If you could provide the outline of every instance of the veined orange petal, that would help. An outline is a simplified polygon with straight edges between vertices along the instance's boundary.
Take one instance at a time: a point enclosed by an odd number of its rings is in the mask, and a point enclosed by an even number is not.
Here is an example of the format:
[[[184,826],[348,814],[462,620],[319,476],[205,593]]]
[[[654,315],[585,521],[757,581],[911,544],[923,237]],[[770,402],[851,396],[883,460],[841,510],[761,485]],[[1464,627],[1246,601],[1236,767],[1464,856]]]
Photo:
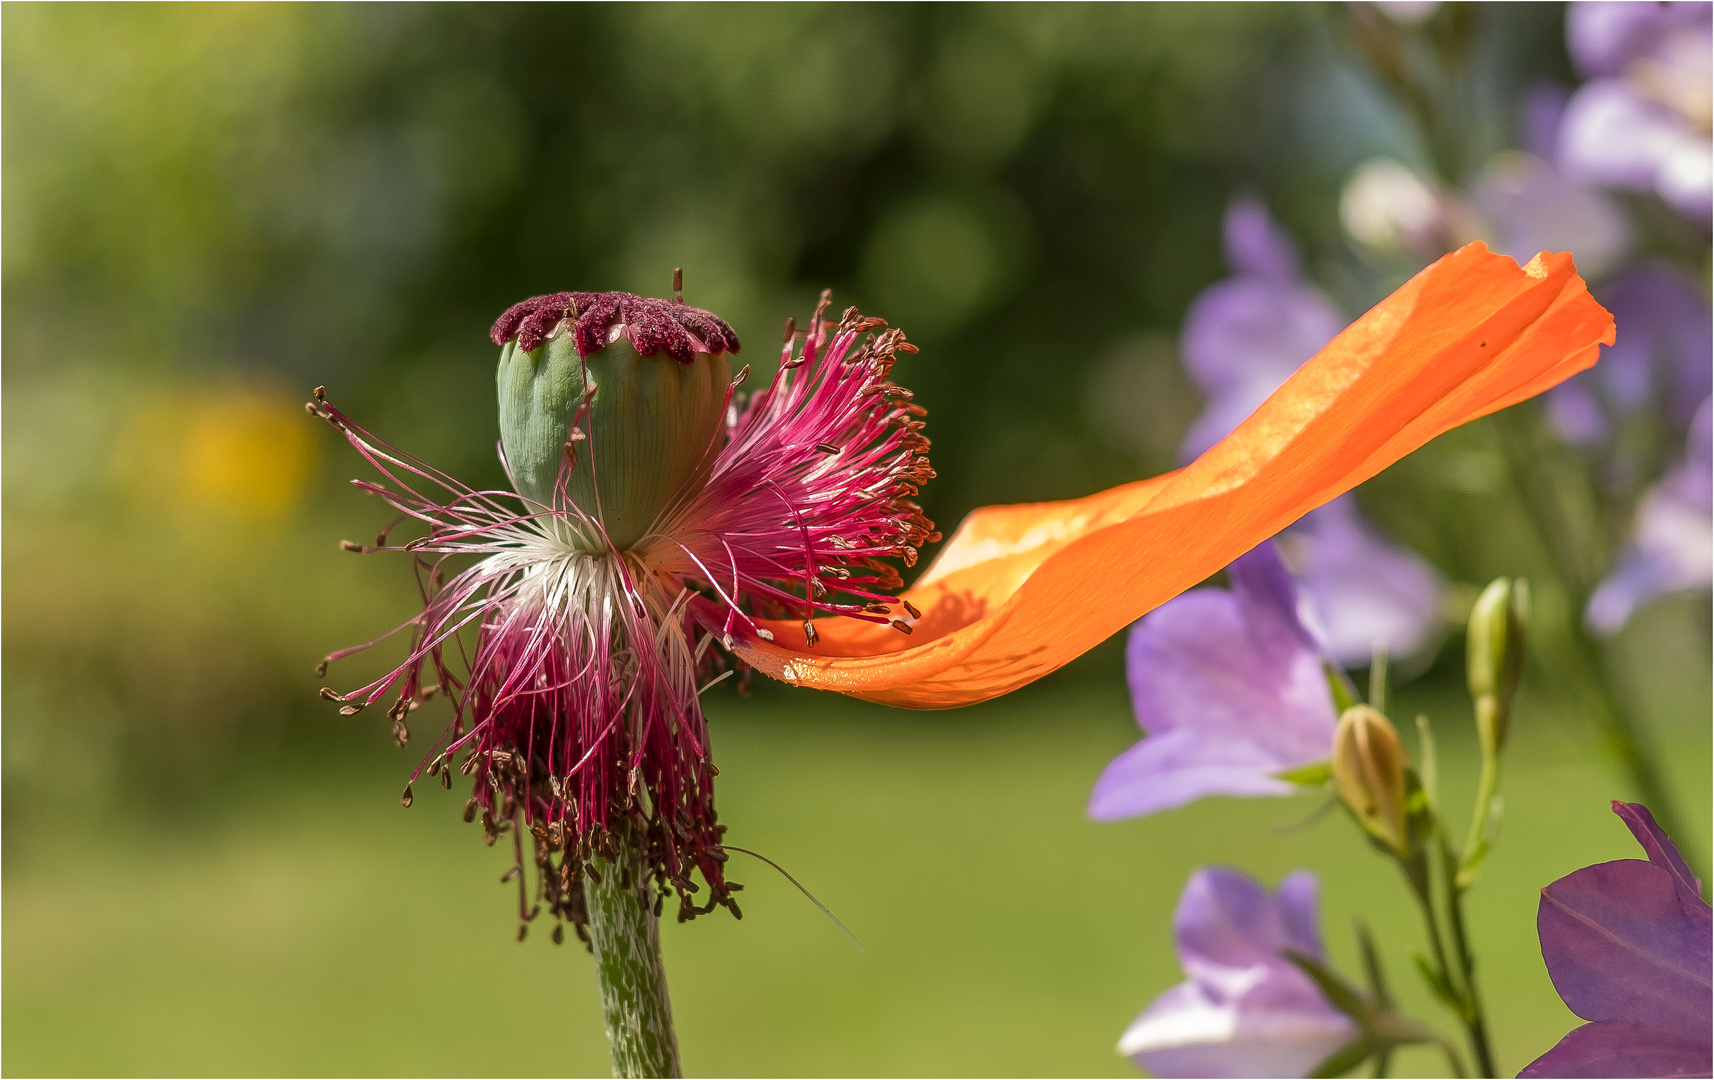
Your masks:
[[[819,645],[811,651],[798,623],[768,622],[774,642],[742,637],[733,643],[742,659],[776,679],[906,707],[943,708],[978,702],[1015,689],[1063,665],[1166,600],[1201,581],[1310,510],[1344,493],[1446,430],[1541,392],[1596,361],[1597,345],[1614,343],[1613,317],[1590,297],[1568,254],[1541,254],[1523,267],[1475,242],[1435,262],[1350,326],[1298,371],[1234,432],[1184,469],[1073,501],[979,509],[967,518],[905,598],[922,612],[912,635],[852,619],[818,620]]]

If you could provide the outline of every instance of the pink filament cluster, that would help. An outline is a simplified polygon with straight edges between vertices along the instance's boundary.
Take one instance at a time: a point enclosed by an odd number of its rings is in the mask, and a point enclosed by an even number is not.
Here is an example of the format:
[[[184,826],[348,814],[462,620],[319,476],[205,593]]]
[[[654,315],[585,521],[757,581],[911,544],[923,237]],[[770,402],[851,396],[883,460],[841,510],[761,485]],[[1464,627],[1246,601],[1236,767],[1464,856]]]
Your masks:
[[[406,661],[369,685],[343,694],[325,690],[348,714],[390,698],[396,736],[404,743],[407,715],[437,691],[453,700],[454,720],[411,779],[426,772],[450,788],[453,770],[474,778],[465,820],[480,816],[488,843],[511,831],[521,870],[527,833],[537,874],[533,902],[520,875],[520,918],[525,923],[542,909],[583,927],[582,879],[596,857],[617,858],[621,832],[640,850],[661,896],[676,892],[682,920],[724,904],[737,914],[713,802],[714,767],[697,685],[719,663],[706,647],[725,639],[738,621],[757,634],[753,618],[800,613],[813,646],[813,614],[838,614],[910,628],[887,591],[900,583],[886,556],[914,562],[919,545],[940,538],[911,498],[931,476],[918,405],[887,378],[897,353],[914,351],[901,334],[850,309],[836,327],[821,320],[829,301],[825,293],[798,355],[789,338],[776,379],[740,409],[728,392],[729,435],[693,489],[679,493],[649,535],[628,551],[591,555],[562,542],[567,534],[604,535],[586,513],[561,495],[547,507],[508,492],[473,490],[354,426],[319,393],[309,409],[340,430],[383,482],[353,481],[428,531],[405,545],[389,544],[384,530],[373,547],[346,543],[351,551],[409,551],[415,561],[425,609],[393,632],[411,631]],[[709,888],[705,902],[694,902],[696,872]],[[561,476],[570,475],[576,448],[569,445]],[[330,662],[377,643],[328,656]],[[447,576],[468,555],[478,560]]]
[[[714,623],[708,604],[693,605],[698,617],[725,638],[740,619],[757,632],[749,616],[802,617],[808,643],[815,645],[814,615],[843,615],[911,630],[889,593],[902,585],[896,568],[880,559],[896,557],[913,566],[921,546],[941,538],[913,498],[932,476],[921,408],[908,390],[888,380],[898,353],[915,353],[898,329],[868,335],[887,324],[848,308],[837,327],[821,319],[831,297],[824,292],[798,354],[787,340],[775,379],[736,414],[707,484],[669,512],[661,540],[652,547],[652,563],[708,585],[725,610]],[[919,614],[904,607],[910,621]]]

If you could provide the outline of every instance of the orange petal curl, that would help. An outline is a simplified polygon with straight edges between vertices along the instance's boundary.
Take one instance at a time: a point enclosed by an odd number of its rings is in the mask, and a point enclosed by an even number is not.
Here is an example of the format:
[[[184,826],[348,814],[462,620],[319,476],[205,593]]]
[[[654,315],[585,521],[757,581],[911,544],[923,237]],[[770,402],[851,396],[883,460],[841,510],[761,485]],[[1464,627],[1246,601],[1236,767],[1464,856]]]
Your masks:
[[[1475,242],[1436,261],[1346,329],[1300,369],[1233,433],[1181,470],[1073,501],[979,508],[966,519],[904,597],[922,612],[909,637],[889,627],[843,618],[818,619],[819,644],[811,650],[797,622],[766,622],[774,642],[742,636],[732,643],[742,659],[773,678],[898,706],[940,709],[979,702],[1013,690],[1062,666],[1168,599],[1205,579],[1257,544],[1451,428],[1536,395],[1595,362],[1599,343],[1614,343],[1614,319],[1588,293],[1568,254],[1540,254],[1525,267]]]

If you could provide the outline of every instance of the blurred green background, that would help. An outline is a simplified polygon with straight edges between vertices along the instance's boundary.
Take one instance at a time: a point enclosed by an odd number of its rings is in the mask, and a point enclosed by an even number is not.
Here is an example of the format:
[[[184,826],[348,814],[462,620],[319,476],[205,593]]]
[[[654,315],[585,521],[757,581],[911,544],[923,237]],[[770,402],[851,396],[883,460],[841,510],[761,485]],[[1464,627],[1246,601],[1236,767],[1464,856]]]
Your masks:
[[[7,6],[1,12],[4,106],[4,1070],[16,1074],[602,1074],[606,1064],[589,962],[577,947],[515,941],[504,854],[486,850],[438,792],[402,812],[397,795],[411,764],[376,717],[341,718],[316,697],[315,660],[411,615],[416,593],[406,565],[343,557],[334,541],[375,531],[378,508],[345,487],[359,463],[299,406],[318,383],[366,426],[474,484],[498,484],[488,323],[515,299],[565,288],[665,293],[682,265],[688,300],[728,317],[763,367],[786,315],[806,317],[821,287],[905,327],[923,352],[899,372],[929,408],[937,478],[923,502],[944,527],[981,504],[1072,496],[1165,469],[1200,402],[1177,365],[1175,332],[1188,300],[1223,273],[1218,229],[1229,196],[1259,193],[1305,245],[1310,270],[1353,314],[1377,297],[1338,232],[1337,189],[1354,164],[1374,154],[1420,155],[1398,113],[1354,63],[1336,17],[1315,6]],[[1336,814],[1309,822],[1317,800],[1213,801],[1143,821],[1097,827],[1081,811],[1099,769],[1136,737],[1115,642],[1010,699],[952,713],[913,714],[770,685],[709,701],[730,836],[786,865],[864,939],[861,952],[765,865],[738,862],[746,919],[709,918],[663,930],[685,1064],[695,1074],[1135,1074],[1111,1047],[1132,1016],[1178,978],[1167,919],[1190,869],[1222,861],[1272,880],[1300,866],[1322,874],[1325,928],[1335,959],[1355,971],[1350,916],[1364,913],[1417,1014],[1452,1029],[1409,979],[1416,930],[1404,890]],[[1533,686],[1518,721],[1502,842],[1471,902],[1503,1069],[1515,1071],[1573,1025],[1541,967],[1532,925],[1537,888],[1582,864],[1636,854],[1606,800],[1632,794],[1599,734],[1548,687]],[[1368,512],[1464,583],[1539,568],[1503,494],[1471,478],[1484,443],[1459,432],[1365,489]],[[1707,866],[1710,771],[1707,600],[1660,603],[1626,629],[1614,652],[1701,834],[1680,839]],[[1557,6],[1484,7],[1477,111],[1501,146],[1516,93],[1532,78],[1569,78]],[[1474,772],[1457,638],[1398,695],[1437,718],[1453,791]]]

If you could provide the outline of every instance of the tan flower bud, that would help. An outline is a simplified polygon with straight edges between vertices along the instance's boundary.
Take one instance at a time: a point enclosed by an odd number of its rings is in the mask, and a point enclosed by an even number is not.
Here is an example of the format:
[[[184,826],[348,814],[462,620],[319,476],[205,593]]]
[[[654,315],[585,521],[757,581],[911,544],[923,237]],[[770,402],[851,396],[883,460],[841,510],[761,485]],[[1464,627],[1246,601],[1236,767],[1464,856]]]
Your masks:
[[[1408,759],[1397,732],[1385,716],[1367,705],[1354,705],[1342,714],[1337,728],[1332,759],[1332,769],[1337,792],[1367,831],[1402,855],[1408,855],[1411,847],[1406,805],[1406,771]]]

